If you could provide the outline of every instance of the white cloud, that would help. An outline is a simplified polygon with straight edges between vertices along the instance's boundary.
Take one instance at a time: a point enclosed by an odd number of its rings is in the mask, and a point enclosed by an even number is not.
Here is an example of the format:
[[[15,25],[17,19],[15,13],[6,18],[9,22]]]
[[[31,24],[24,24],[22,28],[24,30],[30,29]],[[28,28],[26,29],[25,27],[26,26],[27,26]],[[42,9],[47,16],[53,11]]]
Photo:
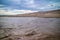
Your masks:
[[[21,2],[21,0],[7,0],[9,1],[16,4],[20,4]]]
[[[54,3],[51,5],[56,6],[60,6],[60,2],[58,3]]]
[[[0,3],[0,7],[6,6],[1,4]]]
[[[0,8],[0,16],[1,15],[14,15],[19,14],[30,13],[36,12],[38,11],[26,10],[22,10],[14,9],[10,7],[5,7],[5,5],[0,5],[0,7],[2,6],[4,7]]]
[[[10,1],[13,3],[14,2],[16,4],[18,4],[19,8],[20,9],[20,6],[22,6],[28,9],[31,8],[31,10],[24,10],[22,7],[23,10],[17,10],[14,9],[10,7],[11,8],[8,7],[0,8],[0,14],[9,14],[7,15],[13,14],[11,15],[17,14],[21,14],[34,12],[36,11],[32,11],[32,9],[35,10],[39,11],[40,10],[49,10],[50,8],[54,8],[58,6],[59,7],[60,7],[59,3],[60,5],[60,3],[56,2],[58,3],[55,3],[51,2],[47,4],[42,6],[39,4],[38,3],[36,4],[35,0],[7,0]],[[0,7],[2,6],[6,6],[4,5],[0,5]],[[23,2],[22,3],[22,1],[23,1]],[[44,4],[44,3],[43,2],[43,4]],[[13,7],[14,7],[14,6],[13,5]],[[15,7],[16,7],[16,6],[15,5]],[[18,8],[18,7],[17,6],[17,8]],[[13,10],[12,11],[12,9],[13,9]],[[6,12],[6,10],[7,10],[7,11]]]
[[[0,10],[0,15],[12,15],[21,14],[30,13],[37,12],[37,11],[25,10]]]
[[[28,8],[31,8],[37,10],[46,10],[47,9],[48,10],[52,8],[53,9],[54,8],[55,9],[59,7],[60,7],[60,2],[55,2],[57,3],[51,2],[48,4],[41,6],[40,4],[36,4],[34,0],[27,0],[25,5],[24,6]]]
[[[60,3],[51,3],[53,4],[49,4],[48,7],[53,7],[60,6]]]
[[[14,10],[11,12],[23,14],[26,13],[31,13],[36,12],[38,11],[26,10]]]
[[[24,0],[25,3],[23,3],[27,5],[30,4],[34,4],[34,0]]]
[[[14,15],[15,13],[10,12],[12,11],[4,10],[0,10],[0,15]]]
[[[47,10],[52,9],[58,9],[59,6],[60,8],[60,2],[56,3],[53,3],[42,6],[44,7],[39,7],[38,5],[37,9]]]
[[[35,0],[24,0],[24,2],[22,6],[29,8],[36,8],[37,5],[35,4]]]

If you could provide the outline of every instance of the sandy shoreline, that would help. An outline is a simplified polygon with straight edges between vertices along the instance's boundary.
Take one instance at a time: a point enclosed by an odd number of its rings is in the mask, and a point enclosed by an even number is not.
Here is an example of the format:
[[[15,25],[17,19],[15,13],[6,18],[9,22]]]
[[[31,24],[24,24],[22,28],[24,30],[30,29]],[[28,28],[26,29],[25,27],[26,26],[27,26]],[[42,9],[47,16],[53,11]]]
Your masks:
[[[60,18],[46,18],[32,17],[16,17],[18,18],[14,17],[4,17],[0,18],[0,40],[60,40]],[[1,26],[2,26],[2,27],[1,28]]]
[[[56,34],[54,35],[50,34],[46,34],[39,32],[41,33],[37,33],[37,31],[34,31],[32,30],[28,32],[26,32],[22,35],[23,34],[19,35],[15,35],[11,32],[15,30],[17,31],[17,29],[7,28],[0,28],[0,40],[60,40],[60,34]],[[2,33],[2,34],[1,35],[1,33]]]

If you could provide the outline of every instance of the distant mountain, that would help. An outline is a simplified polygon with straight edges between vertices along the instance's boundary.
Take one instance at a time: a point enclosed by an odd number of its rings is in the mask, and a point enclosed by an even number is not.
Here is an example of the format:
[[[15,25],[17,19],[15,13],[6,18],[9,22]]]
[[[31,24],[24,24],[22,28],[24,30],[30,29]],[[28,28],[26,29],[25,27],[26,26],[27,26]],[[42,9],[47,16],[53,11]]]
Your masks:
[[[28,13],[15,15],[3,15],[3,17],[48,17],[46,18],[53,17],[59,17],[60,19],[60,10],[53,10],[51,11],[41,11],[32,13]],[[0,17],[2,17],[1,15]]]
[[[18,16],[30,17],[60,17],[60,10],[54,10],[50,11],[41,11],[32,13],[20,14]]]

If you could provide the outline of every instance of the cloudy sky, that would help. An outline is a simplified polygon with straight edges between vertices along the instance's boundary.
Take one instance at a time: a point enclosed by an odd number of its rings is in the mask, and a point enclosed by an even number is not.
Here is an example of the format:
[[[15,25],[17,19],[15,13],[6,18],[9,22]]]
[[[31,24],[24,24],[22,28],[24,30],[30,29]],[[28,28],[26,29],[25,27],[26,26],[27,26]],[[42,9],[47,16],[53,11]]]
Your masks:
[[[60,0],[0,0],[0,15],[11,15],[20,14],[33,12],[42,11],[46,11],[53,10],[60,9]]]

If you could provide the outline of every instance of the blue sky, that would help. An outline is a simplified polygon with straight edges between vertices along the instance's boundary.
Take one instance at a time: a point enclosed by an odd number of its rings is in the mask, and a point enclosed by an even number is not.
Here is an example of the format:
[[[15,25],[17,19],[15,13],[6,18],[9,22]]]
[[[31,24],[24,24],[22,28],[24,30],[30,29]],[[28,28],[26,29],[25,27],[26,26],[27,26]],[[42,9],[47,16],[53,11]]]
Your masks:
[[[35,11],[36,12],[36,11],[49,11],[49,10],[56,10],[56,9],[60,9],[60,0],[0,0],[0,9],[1,11],[0,11],[1,13],[0,14],[4,14],[3,11],[8,13],[7,14],[12,14],[15,13],[15,14],[19,14],[19,13],[26,13],[27,12],[28,13],[28,12],[34,12]],[[11,13],[9,13],[10,11]],[[25,12],[25,11],[27,11]],[[22,11],[22,12],[21,12]]]

